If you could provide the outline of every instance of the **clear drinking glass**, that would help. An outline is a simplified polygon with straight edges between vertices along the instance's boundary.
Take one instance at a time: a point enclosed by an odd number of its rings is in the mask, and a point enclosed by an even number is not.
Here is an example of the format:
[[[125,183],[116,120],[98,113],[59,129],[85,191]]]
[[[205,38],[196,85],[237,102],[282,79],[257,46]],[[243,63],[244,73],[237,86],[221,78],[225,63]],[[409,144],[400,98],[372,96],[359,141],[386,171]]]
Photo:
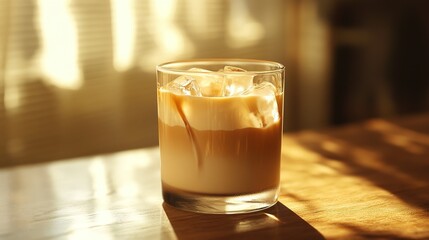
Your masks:
[[[181,209],[197,212],[210,213],[244,213],[268,208],[277,202],[279,189],[280,173],[281,146],[283,123],[284,79],[284,66],[278,63],[258,60],[234,59],[204,59],[172,62],[157,66],[157,82],[159,139],[161,159],[161,176],[164,201],[168,204]]]

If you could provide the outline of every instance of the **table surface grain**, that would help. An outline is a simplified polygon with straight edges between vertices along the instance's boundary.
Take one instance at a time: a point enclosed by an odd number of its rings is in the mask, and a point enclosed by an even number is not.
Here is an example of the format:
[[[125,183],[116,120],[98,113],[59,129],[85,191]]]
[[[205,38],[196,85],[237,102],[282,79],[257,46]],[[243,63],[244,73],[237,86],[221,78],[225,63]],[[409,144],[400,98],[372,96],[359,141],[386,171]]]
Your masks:
[[[429,114],[390,120],[377,119],[361,123],[318,131],[304,131],[283,136],[281,193],[278,204],[269,209],[256,213],[233,215],[209,215],[184,212],[162,204],[158,148],[140,149],[40,164],[19,166],[0,169],[0,239],[227,239],[429,239]]]

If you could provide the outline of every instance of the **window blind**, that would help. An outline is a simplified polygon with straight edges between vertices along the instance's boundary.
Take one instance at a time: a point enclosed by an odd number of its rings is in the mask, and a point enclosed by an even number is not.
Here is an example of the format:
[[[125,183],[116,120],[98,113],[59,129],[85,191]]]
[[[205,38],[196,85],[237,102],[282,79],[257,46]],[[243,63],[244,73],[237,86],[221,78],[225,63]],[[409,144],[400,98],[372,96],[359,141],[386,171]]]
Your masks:
[[[126,0],[0,0],[0,61],[1,73],[0,136],[1,166],[52,160],[153,145],[157,145],[156,89],[155,66],[162,62],[184,58],[217,57],[259,58],[283,62],[284,43],[283,12],[283,0],[274,0],[269,2],[236,0],[230,1],[206,0],[202,1],[182,0],[154,0],[148,1]]]

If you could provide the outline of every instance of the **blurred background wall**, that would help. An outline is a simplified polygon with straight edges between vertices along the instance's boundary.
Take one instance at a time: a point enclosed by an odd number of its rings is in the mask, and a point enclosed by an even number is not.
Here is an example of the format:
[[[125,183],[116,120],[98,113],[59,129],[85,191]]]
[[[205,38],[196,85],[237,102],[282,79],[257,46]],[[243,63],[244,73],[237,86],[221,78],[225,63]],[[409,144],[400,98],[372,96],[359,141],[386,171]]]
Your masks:
[[[198,0],[0,0],[0,166],[46,161],[157,145],[156,87],[155,66],[163,62],[188,58],[226,57],[263,59],[282,62],[286,67],[285,131],[322,128],[359,121],[375,117],[392,117],[429,111],[429,5],[427,1],[316,0]]]

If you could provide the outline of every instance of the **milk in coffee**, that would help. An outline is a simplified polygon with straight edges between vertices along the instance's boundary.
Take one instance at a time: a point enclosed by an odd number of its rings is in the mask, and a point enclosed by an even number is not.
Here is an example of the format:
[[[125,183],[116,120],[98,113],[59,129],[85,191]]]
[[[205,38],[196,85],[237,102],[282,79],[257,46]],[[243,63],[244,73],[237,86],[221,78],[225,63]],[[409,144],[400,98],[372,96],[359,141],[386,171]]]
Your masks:
[[[159,133],[163,190],[213,195],[241,195],[276,189],[280,179],[280,168],[283,104],[283,97],[282,92],[275,84],[276,79],[265,82],[254,82],[251,74],[244,73],[230,76],[218,75],[214,73],[210,80],[202,76],[181,76],[164,86],[158,86],[158,99]],[[225,70],[243,72],[244,70],[225,66]]]

